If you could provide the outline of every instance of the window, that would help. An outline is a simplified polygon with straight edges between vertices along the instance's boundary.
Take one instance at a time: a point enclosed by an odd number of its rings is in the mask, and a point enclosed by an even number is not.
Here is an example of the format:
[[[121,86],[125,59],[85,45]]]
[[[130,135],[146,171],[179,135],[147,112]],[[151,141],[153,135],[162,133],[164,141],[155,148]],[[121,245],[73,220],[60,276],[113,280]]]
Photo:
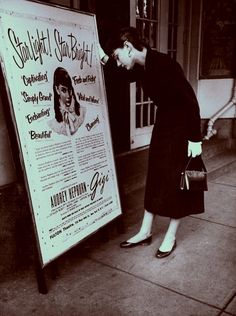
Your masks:
[[[158,27],[158,0],[136,0],[136,27],[143,38],[147,39],[151,48],[157,49],[157,44],[158,40],[157,36],[158,32],[157,33]],[[136,128],[142,128],[146,126],[153,126],[155,119],[155,107],[153,103],[149,97],[145,96],[141,87],[140,83],[137,82],[136,87]]]
[[[235,34],[236,22],[236,1],[228,0],[223,1],[219,0],[204,0],[203,3],[202,36],[201,60],[200,69],[200,79],[227,78],[231,78],[235,76],[235,71],[236,65],[235,61],[236,51],[236,38]]]
[[[158,1],[156,0],[136,0],[136,26],[139,31],[141,35],[149,40],[149,44],[152,48],[156,48],[157,46],[157,30],[158,22],[157,11],[158,13],[157,7]]]
[[[168,21],[169,19],[168,26],[168,55],[170,55],[170,57],[176,60],[177,54],[177,38],[178,18],[178,0],[170,0],[169,3],[169,14]]]

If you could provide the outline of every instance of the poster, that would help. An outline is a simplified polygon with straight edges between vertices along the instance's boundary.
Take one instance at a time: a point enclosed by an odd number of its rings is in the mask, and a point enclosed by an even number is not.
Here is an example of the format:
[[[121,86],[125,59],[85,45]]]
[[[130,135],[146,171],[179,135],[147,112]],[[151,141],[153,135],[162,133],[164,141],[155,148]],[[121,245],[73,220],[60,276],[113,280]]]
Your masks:
[[[42,267],[121,214],[121,210],[110,133],[103,75],[98,53],[98,38],[95,16],[53,6],[49,6],[24,0],[10,1],[0,0],[1,64],[6,80],[21,151],[30,201],[41,258]]]

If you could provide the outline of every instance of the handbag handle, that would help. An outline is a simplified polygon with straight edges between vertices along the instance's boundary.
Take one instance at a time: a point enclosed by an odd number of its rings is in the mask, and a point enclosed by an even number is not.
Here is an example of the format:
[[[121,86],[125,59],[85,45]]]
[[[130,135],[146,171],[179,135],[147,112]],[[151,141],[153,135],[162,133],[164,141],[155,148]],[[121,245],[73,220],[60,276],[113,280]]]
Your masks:
[[[186,171],[193,157],[191,155],[184,170],[184,173]],[[204,171],[207,172],[206,168],[201,158],[202,166]]]

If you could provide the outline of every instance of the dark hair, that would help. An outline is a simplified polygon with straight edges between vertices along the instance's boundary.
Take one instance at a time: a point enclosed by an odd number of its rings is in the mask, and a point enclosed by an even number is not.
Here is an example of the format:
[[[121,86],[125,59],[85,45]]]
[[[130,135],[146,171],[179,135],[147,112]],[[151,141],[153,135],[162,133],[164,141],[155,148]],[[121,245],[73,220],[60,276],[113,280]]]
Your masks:
[[[113,53],[115,49],[124,47],[124,43],[125,41],[129,41],[137,50],[142,51],[144,47],[148,47],[148,41],[145,39],[141,38],[136,28],[132,27],[125,27],[120,30],[113,35],[111,40],[110,41],[107,46],[107,51],[110,55],[111,54]]]
[[[55,69],[53,81],[54,101],[54,105],[55,117],[58,123],[63,121],[63,118],[60,109],[59,97],[56,91],[56,86],[58,87],[60,84],[67,87],[68,89],[72,91],[72,96],[74,97],[75,105],[75,113],[78,115],[80,115],[80,105],[76,99],[75,93],[73,88],[71,79],[68,73],[64,68],[60,67],[59,67]]]

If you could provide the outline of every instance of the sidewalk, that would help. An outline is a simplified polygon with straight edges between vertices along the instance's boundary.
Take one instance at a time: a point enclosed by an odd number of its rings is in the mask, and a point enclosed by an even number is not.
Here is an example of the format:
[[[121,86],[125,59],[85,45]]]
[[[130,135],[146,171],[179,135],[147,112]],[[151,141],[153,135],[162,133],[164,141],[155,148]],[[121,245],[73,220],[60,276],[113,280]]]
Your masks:
[[[131,249],[121,249],[118,244],[133,234],[138,230],[143,213],[143,189],[137,190],[129,195],[127,203],[129,207],[127,212],[124,216],[127,232],[121,235],[112,230],[109,242],[100,242],[95,235],[82,245],[76,248],[57,260],[60,276],[54,280],[47,278],[48,294],[44,295],[38,293],[33,266],[8,277],[0,285],[0,316],[7,316],[35,315],[52,316],[66,315],[71,316],[124,316],[128,315],[135,316],[217,316],[236,315],[236,170],[209,182],[209,191],[205,194],[206,210],[204,214],[183,219],[178,232],[177,248],[169,257],[159,260],[153,256],[160,244],[168,224],[168,219],[157,217],[154,224],[153,241],[149,247],[142,246]]]

